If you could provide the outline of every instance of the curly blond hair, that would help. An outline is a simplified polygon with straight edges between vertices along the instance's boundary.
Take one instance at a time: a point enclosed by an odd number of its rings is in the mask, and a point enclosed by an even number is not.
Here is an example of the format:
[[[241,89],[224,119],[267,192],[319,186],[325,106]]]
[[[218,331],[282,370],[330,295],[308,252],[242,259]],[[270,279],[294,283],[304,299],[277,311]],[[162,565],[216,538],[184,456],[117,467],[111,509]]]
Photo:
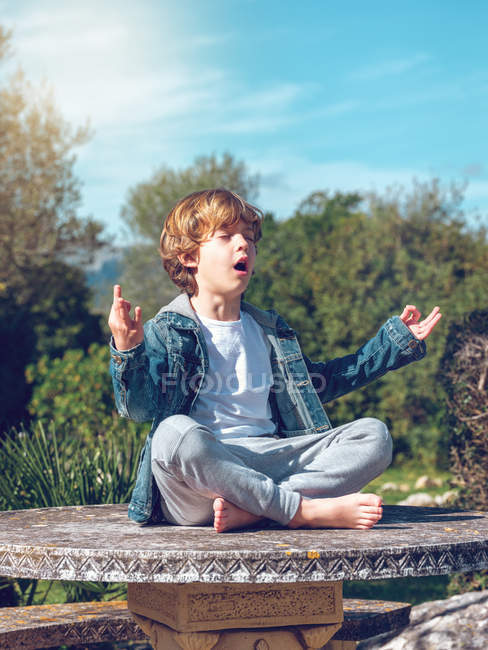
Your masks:
[[[255,243],[260,239],[263,214],[261,210],[247,202],[234,192],[221,188],[193,192],[179,201],[167,216],[164,223],[160,241],[160,253],[164,267],[173,282],[183,291],[190,295],[196,294],[197,286],[193,273],[194,269],[184,266],[178,258],[184,253],[195,257],[201,244],[219,228],[232,226],[242,219],[252,227]]]

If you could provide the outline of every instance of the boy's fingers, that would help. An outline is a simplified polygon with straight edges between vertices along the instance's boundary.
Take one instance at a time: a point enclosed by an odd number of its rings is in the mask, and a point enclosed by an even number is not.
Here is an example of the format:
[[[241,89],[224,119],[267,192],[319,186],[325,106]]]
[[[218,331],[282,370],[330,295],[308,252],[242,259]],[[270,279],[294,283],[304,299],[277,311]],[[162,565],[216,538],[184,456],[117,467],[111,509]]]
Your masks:
[[[420,318],[420,313],[418,309],[417,309],[415,305],[406,305],[400,317],[402,321],[409,320],[409,316],[416,321]]]
[[[437,314],[426,326],[426,337],[430,334],[441,318],[443,314],[438,313]]]
[[[114,299],[114,303],[116,299],[121,297],[121,286],[119,285],[114,285],[114,293],[113,291]]]
[[[417,336],[420,340],[424,340],[428,337],[442,317],[442,314],[437,310],[434,315],[430,314],[428,318],[427,318],[418,325],[419,331]]]
[[[130,303],[122,298],[118,298],[114,304],[116,317],[125,324],[128,324],[130,321]]]
[[[140,306],[136,306],[135,309],[134,314],[134,318],[136,325],[137,325],[141,324],[142,320],[142,310]]]
[[[439,314],[440,310],[440,309],[437,305],[425,319],[424,322],[427,323],[434,319],[437,315],[442,316]]]

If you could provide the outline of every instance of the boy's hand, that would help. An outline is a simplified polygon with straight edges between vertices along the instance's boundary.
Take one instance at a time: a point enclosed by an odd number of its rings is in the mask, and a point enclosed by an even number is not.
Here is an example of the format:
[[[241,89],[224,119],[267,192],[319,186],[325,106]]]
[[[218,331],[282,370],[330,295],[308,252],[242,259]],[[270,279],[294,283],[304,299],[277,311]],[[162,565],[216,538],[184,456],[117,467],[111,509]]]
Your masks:
[[[114,285],[114,298],[109,317],[108,323],[114,338],[115,345],[118,350],[128,350],[134,347],[143,341],[144,337],[144,333],[142,321],[142,310],[138,305],[134,311],[134,320],[130,315],[131,303],[122,298],[120,285]]]
[[[411,332],[417,339],[422,340],[426,339],[430,334],[441,318],[440,308],[437,305],[428,316],[423,320],[419,322],[421,314],[414,305],[406,305],[400,317]]]

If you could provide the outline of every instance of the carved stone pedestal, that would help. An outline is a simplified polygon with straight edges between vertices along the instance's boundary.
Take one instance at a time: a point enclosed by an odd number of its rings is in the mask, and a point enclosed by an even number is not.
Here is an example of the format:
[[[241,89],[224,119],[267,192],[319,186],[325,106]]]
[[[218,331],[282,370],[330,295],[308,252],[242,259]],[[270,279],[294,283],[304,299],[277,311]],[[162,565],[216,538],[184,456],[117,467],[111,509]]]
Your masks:
[[[206,584],[202,583],[180,584],[154,584],[130,583],[128,591],[128,606],[136,621],[149,636],[155,650],[297,650],[322,648],[341,626],[343,618],[342,599],[342,586],[341,582],[278,584]]]
[[[305,650],[317,650],[323,647],[340,627],[340,623],[302,628],[302,627],[218,630],[210,632],[177,632],[162,624],[136,614],[132,614],[136,621],[150,638],[154,650]],[[342,650],[342,642],[338,641],[339,646],[331,645],[330,650]],[[348,648],[355,647],[355,644],[348,644]]]

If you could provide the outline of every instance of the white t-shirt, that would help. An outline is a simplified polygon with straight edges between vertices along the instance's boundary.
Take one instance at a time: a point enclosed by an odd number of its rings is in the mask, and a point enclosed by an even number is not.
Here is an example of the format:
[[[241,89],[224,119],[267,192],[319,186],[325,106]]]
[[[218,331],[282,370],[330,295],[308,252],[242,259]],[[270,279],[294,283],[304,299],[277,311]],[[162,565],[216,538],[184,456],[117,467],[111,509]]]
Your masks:
[[[212,430],[218,438],[254,436],[273,433],[276,429],[271,417],[271,409],[269,403],[269,393],[272,382],[272,374],[269,351],[270,344],[267,340],[262,329],[248,313],[241,312],[239,321],[218,321],[198,315],[208,351],[209,359],[209,369],[191,413],[191,417]]]

